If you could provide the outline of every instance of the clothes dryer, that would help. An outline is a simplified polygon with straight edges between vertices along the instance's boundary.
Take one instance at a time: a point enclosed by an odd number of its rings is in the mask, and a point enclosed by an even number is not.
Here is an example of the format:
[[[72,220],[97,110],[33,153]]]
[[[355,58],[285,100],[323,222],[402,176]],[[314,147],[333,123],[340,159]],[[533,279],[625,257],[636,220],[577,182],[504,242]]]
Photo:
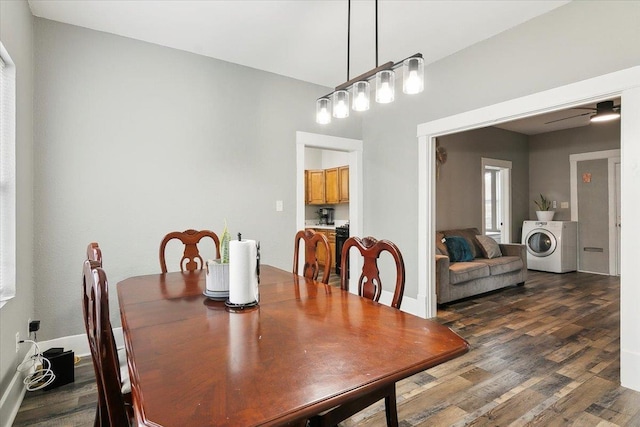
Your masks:
[[[524,221],[522,231],[522,243],[526,245],[528,269],[558,273],[577,271],[577,222],[569,221]]]

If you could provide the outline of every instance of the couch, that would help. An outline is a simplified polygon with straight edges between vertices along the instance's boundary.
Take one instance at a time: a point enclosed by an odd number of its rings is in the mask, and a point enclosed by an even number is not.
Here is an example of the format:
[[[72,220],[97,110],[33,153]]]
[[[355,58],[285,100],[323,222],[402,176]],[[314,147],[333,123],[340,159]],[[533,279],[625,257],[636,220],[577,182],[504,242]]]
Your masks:
[[[527,278],[527,258],[525,245],[519,244],[498,244],[486,236],[482,236],[477,228],[464,228],[466,229],[444,230],[436,232],[436,285],[437,303],[442,304],[491,291],[514,285],[523,285]],[[460,246],[464,252],[470,250],[470,254],[465,252],[460,259]]]

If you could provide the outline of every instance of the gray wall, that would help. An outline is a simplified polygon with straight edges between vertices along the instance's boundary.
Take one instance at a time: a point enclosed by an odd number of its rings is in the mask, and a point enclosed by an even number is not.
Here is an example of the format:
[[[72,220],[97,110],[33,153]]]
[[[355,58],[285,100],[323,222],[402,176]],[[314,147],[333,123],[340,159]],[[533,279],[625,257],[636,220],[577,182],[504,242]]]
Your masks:
[[[425,67],[425,92],[419,96],[411,97],[400,94],[392,105],[376,105],[365,115],[363,127],[364,151],[364,233],[393,240],[403,252],[406,266],[406,281],[405,296],[417,295],[418,262],[426,262],[417,258],[418,242],[418,200],[418,149],[416,130],[418,124],[586,79],[640,64],[640,2],[614,1],[591,1],[587,2],[572,2],[553,11]],[[615,31],[597,31],[603,28],[615,28]],[[584,36],[595,32],[599,32],[597,37]]]
[[[322,132],[359,139],[361,124],[356,118],[325,128],[315,124],[315,98],[327,92],[327,88],[261,71],[147,43],[41,19],[35,19],[36,71],[35,177],[36,285],[35,309],[42,322],[42,339],[83,333],[79,291],[79,277],[87,243],[96,240],[103,249],[104,265],[112,286],[126,277],[159,272],[158,247],[165,233],[190,228],[222,231],[226,219],[232,237],[238,232],[261,241],[262,262],[290,270],[296,222],[295,131]],[[120,325],[116,292],[111,293],[113,326]],[[283,200],[285,212],[275,211],[275,200]]]
[[[34,319],[34,294],[33,271],[38,267],[33,264],[33,71],[33,19],[26,1],[0,1],[0,38],[16,66],[16,113],[17,117],[16,138],[16,183],[17,187],[16,214],[17,227],[16,232],[17,267],[16,276],[16,296],[0,309],[0,397],[7,388],[14,374],[18,363],[23,360],[28,346],[24,345],[22,351],[15,353],[15,333],[20,332],[21,337],[26,337],[28,332],[27,324],[30,317]],[[0,410],[0,425],[6,425],[9,414]]]
[[[529,137],[529,180],[530,184],[529,195],[529,218],[534,220],[536,207],[533,200],[538,198],[541,193],[546,197],[557,202],[556,213],[553,220],[571,221],[571,214],[570,209],[560,209],[560,202],[570,202],[570,155],[575,154],[616,149],[620,149],[620,121],[604,122],[587,126],[535,135]]]
[[[528,209],[529,179],[528,144],[528,136],[518,133],[491,127],[446,136],[438,138],[441,146],[447,150],[447,161],[440,169],[440,177],[436,184],[436,226],[437,230],[467,227],[475,227],[482,231],[482,186],[481,157],[512,161],[511,181],[512,213],[511,242],[520,242],[522,220],[525,219]]]

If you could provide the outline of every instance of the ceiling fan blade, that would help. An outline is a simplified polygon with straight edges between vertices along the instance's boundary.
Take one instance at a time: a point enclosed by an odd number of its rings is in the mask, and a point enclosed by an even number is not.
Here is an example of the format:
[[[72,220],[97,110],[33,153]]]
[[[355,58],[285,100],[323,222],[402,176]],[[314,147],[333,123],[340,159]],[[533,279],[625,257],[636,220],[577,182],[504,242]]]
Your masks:
[[[554,120],[547,122],[544,123],[545,125],[561,121],[566,120],[573,118],[579,117],[592,114],[592,112],[585,112],[587,113],[583,113],[576,115],[567,117]]]

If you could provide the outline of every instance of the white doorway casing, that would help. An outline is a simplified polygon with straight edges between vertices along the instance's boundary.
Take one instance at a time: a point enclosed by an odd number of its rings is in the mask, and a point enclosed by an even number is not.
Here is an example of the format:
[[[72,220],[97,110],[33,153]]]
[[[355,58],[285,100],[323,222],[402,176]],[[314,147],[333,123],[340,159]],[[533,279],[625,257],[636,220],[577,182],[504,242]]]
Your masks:
[[[617,219],[619,212],[615,202],[619,189],[615,175],[616,165],[620,165],[620,149],[602,151],[576,154],[570,155],[570,190],[571,212],[571,221],[578,221],[579,216],[578,205],[578,191],[577,162],[582,161],[601,159],[608,159],[608,204],[609,210],[608,223],[609,237],[608,235],[609,249],[609,275],[620,275],[620,271],[619,267],[620,263],[619,257],[620,253],[619,249],[620,245],[619,234],[620,230]],[[580,266],[580,258],[577,265]]]
[[[640,66],[630,68],[467,112],[418,125],[419,176],[418,241],[418,252],[420,259],[435,260],[434,236],[435,232],[435,137],[476,129],[527,117],[609,99],[620,95],[624,108],[621,120],[621,218],[625,225],[625,232],[621,239],[620,274],[620,301],[621,335],[620,346],[621,382],[623,386],[640,391],[640,329],[636,327],[640,322],[640,312],[636,308],[640,295],[640,287],[636,283],[640,278],[640,271],[635,268],[637,251],[636,242],[640,241],[640,197],[638,190],[640,186],[640,116]],[[418,298],[424,298],[424,310],[428,318],[437,314],[435,292],[435,262],[419,263],[418,280]]]
[[[487,158],[481,157],[481,179],[484,179],[484,175],[486,167],[493,167],[501,169],[500,178],[501,183],[500,208],[501,208],[500,217],[502,219],[500,243],[512,243],[511,232],[512,227],[511,214],[511,178],[512,162],[505,160]],[[485,222],[486,214],[485,210],[486,190],[485,185],[482,185],[482,230],[482,234],[486,234],[486,226]]]
[[[352,139],[297,131],[296,136],[296,224],[297,230],[303,230],[305,226],[305,180],[304,176],[305,166],[305,148],[313,148],[346,152],[349,157],[349,221],[350,235],[362,236],[363,230],[363,144],[361,140]],[[350,257],[350,272],[361,271],[361,260],[352,253]],[[350,284],[354,282],[350,278]]]

